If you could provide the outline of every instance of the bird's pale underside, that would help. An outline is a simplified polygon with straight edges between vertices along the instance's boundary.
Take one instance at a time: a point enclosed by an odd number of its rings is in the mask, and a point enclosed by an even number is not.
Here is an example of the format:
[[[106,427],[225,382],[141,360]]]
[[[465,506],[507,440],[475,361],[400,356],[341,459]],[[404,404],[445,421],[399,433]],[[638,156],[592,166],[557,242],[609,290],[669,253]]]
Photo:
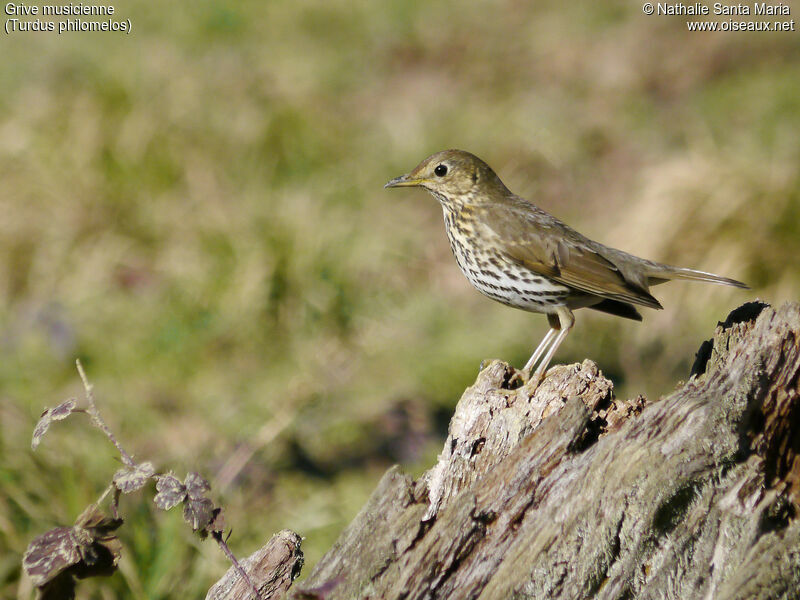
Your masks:
[[[648,292],[651,286],[674,279],[695,280],[747,288],[742,282],[705,272],[671,266],[640,258],[589,239],[526,200],[513,194],[486,163],[467,151],[447,150],[429,156],[408,174],[392,179],[385,187],[424,187],[441,203],[448,238],[458,266],[473,286],[489,298],[510,306],[547,315],[550,329],[522,370],[522,378],[530,380],[533,367],[538,364],[532,378],[537,382],[542,379],[552,358],[574,324],[573,309],[587,307],[626,318],[642,320],[636,305],[659,309],[662,305]]]

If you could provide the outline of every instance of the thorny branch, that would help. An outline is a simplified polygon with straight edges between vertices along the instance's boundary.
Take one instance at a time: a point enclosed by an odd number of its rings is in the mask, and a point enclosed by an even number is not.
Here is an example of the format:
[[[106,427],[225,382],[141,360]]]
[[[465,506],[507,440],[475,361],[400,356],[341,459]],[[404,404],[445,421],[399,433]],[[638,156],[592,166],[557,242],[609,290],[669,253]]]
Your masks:
[[[231,550],[224,535],[224,521],[221,508],[215,506],[206,495],[211,485],[197,473],[189,473],[182,482],[171,473],[156,473],[151,462],[139,463],[124,449],[102,417],[95,401],[93,388],[80,361],[76,359],[76,365],[85,390],[87,405],[86,409],[79,409],[74,399],[68,400],[54,408],[45,410],[34,430],[32,445],[34,451],[52,422],[65,419],[74,412],[84,412],[89,415],[92,424],[101,430],[118,451],[125,466],[114,474],[112,482],[102,493],[95,504],[90,505],[71,528],[59,527],[36,538],[30,543],[23,559],[23,565],[40,591],[42,600],[74,597],[75,575],[83,577],[110,574],[115,570],[121,551],[121,545],[114,532],[123,522],[118,513],[119,495],[141,489],[150,479],[155,480],[158,492],[154,498],[157,508],[167,510],[179,504],[184,504],[184,520],[204,538],[210,534],[251,591],[255,599],[261,599],[258,589]],[[113,495],[110,505],[112,519],[103,516],[99,506],[113,490]]]

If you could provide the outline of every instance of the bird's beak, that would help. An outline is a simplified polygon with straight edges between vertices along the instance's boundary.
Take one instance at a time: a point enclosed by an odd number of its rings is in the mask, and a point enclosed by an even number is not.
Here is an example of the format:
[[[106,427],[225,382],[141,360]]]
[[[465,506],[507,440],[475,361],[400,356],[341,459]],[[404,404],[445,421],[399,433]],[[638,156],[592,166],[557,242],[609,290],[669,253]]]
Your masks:
[[[409,187],[418,186],[423,183],[424,179],[410,177],[410,174],[406,174],[390,180],[390,181],[385,184],[384,188],[403,187]]]

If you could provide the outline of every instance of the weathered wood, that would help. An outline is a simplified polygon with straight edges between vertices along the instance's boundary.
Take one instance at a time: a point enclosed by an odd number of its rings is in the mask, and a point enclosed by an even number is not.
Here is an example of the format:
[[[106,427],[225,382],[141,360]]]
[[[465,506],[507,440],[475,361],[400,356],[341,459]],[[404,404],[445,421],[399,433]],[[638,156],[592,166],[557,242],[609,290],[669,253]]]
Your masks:
[[[436,465],[414,483],[396,467],[386,474],[364,508],[290,598],[370,598],[632,598],[800,598],[800,304],[787,304],[776,310],[757,302],[736,309],[699,351],[690,380],[659,401],[613,399],[610,384],[592,362],[552,368],[539,388],[506,389],[514,370],[499,361],[490,362],[459,401],[444,448]]]
[[[303,563],[303,555],[300,549],[301,537],[290,530],[283,530],[275,535],[261,548],[240,563],[258,589],[262,599],[267,600],[281,598],[299,573]],[[234,567],[230,567],[226,573],[208,592],[205,600],[232,600],[252,597],[252,590],[245,582]]]

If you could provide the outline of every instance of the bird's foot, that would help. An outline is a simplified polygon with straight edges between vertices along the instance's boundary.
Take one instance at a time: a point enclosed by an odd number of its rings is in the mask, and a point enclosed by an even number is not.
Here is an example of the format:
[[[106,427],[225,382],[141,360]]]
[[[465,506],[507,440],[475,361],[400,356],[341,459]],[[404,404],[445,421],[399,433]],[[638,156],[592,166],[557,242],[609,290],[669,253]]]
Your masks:
[[[528,370],[523,369],[515,371],[513,375],[509,378],[508,383],[509,389],[513,389],[519,387],[525,387],[529,392],[533,393],[544,379],[544,373],[538,370],[537,370],[531,375]]]
[[[531,395],[534,393],[545,378],[545,373],[537,369],[533,374],[527,377],[525,382],[524,387],[527,393]]]
[[[513,374],[507,381],[508,389],[515,389],[525,384],[528,378],[528,374],[523,370],[515,370]]]

